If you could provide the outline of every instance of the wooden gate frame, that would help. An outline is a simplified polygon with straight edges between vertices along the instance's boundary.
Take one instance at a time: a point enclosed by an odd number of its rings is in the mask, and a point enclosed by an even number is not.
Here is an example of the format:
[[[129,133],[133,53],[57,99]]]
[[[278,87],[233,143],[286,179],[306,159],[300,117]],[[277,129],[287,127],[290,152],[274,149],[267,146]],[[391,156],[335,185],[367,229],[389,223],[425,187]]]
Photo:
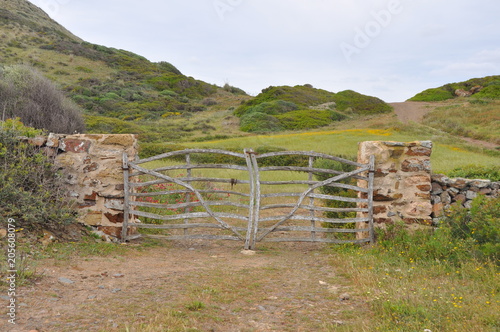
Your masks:
[[[133,161],[128,160],[127,154],[123,153],[124,187],[124,220],[122,228],[122,241],[127,241],[128,227],[164,229],[184,229],[184,236],[162,237],[169,239],[192,239],[196,238],[211,239],[238,240],[245,242],[245,249],[254,249],[257,242],[265,241],[274,242],[293,242],[359,243],[374,242],[373,215],[374,156],[366,165],[338,157],[316,152],[287,151],[267,153],[259,155],[250,149],[241,154],[229,151],[212,149],[187,149],[162,154],[154,157]],[[247,183],[250,187],[250,194],[225,191],[220,191],[250,197],[248,206],[227,202],[230,205],[248,208],[248,216],[233,214],[215,213],[205,201],[199,190],[190,185],[190,182],[215,180],[219,182],[228,182],[233,180],[225,179],[191,178],[191,169],[212,168],[248,171],[249,180],[238,180],[238,183]],[[195,194],[199,202],[207,212],[186,213],[174,216],[163,216],[135,210],[131,206],[160,207],[156,203],[139,203],[131,200],[131,196],[141,196],[130,189],[140,186],[156,184],[167,182],[174,183]],[[192,164],[190,155],[197,153],[215,153],[246,159],[246,166],[223,164]],[[289,166],[280,166],[260,167],[258,160],[265,158],[286,155],[309,156],[309,167]],[[306,172],[310,175],[308,181],[261,181],[261,174],[268,171],[293,171]],[[310,187],[302,193],[272,194],[262,195],[262,185],[281,185],[283,184],[306,184]],[[315,168],[312,163],[316,157],[345,163],[357,167],[353,172],[345,172]],[[139,166],[141,164],[178,155],[186,155],[186,165],[170,166],[152,170]],[[337,187],[358,191],[358,198],[349,198],[313,193],[316,188],[333,184]],[[353,202],[357,203],[357,208],[331,208],[314,206],[313,202],[315,198]],[[331,233],[366,233],[369,237],[353,240],[323,239],[316,236],[318,232]],[[203,228],[201,227],[231,230],[233,235],[227,236],[201,235],[189,236],[187,230],[191,228]],[[174,220],[185,219],[183,224],[156,225],[130,222],[131,215],[147,217],[163,220]],[[299,196],[296,204],[284,204],[261,206],[262,197],[284,196]],[[297,226],[282,226],[286,221],[295,219],[306,220],[295,213],[300,209],[309,209],[312,215],[306,218],[311,221],[311,227]],[[315,217],[314,211],[353,212],[358,214],[357,218],[336,219]],[[265,239],[271,232],[304,231],[310,232],[311,236],[307,238],[279,238]],[[369,226],[364,228],[350,229],[338,229],[317,227],[315,222],[344,223],[353,223]],[[259,213],[263,210],[282,207],[292,208],[291,212],[278,218],[261,218]],[[159,173],[163,171],[185,169],[188,173],[188,179],[184,181]],[[241,234],[242,229],[230,225],[223,220],[224,216],[247,221],[246,234]],[[336,183],[351,176],[367,183],[367,188],[345,184]],[[147,174],[159,179],[140,184],[130,182],[130,177]],[[187,223],[187,219],[211,217],[216,220],[217,224]],[[323,181],[313,181],[314,172],[337,174]],[[196,205],[190,202],[168,206],[172,208],[189,208]],[[258,227],[262,221],[278,220],[273,226],[265,228]],[[303,204],[307,197],[311,201],[307,204]]]

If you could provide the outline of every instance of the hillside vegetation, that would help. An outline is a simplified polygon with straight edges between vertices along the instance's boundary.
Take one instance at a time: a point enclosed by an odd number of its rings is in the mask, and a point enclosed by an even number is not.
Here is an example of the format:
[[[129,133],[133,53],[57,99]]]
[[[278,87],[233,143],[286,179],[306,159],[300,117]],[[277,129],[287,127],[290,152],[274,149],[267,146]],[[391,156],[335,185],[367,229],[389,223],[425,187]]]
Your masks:
[[[265,89],[257,96],[249,100],[235,110],[235,114],[241,118],[241,130],[248,132],[274,132],[286,130],[299,130],[323,127],[334,121],[339,121],[355,115],[370,115],[391,112],[392,108],[383,101],[375,97],[368,96],[349,90],[336,93],[314,88],[307,84],[302,86],[280,86],[276,87],[272,86]]]
[[[463,82],[455,83],[451,83],[435,88],[431,88],[419,93],[413,97],[408,100],[410,101],[442,101],[457,98],[454,92],[458,89],[467,91],[476,86],[480,86],[484,88],[473,96],[474,99],[500,99],[500,76],[490,76],[482,78],[474,78]]]
[[[486,141],[500,145],[500,100],[482,100],[472,99],[468,101],[459,100],[459,102],[453,103],[446,103],[440,104],[434,109],[424,116],[422,123],[427,126],[446,132],[453,135]]]
[[[184,75],[175,67],[167,62],[152,63],[145,58],[130,52],[84,42],[51,19],[39,8],[24,0],[3,1],[0,11],[0,57],[2,65],[25,64],[38,69],[43,75],[52,80],[74,101],[84,109],[88,132],[101,132],[105,128],[114,133],[138,133],[142,141],[167,140],[171,138],[173,117],[178,122],[189,119],[197,112],[206,111],[209,106],[226,105],[228,100],[237,104],[247,97],[243,90],[226,85],[222,88]],[[218,129],[206,122],[193,126],[177,126],[175,131],[181,138],[193,136],[194,127],[208,135]],[[164,132],[170,132],[170,135],[162,136]]]
[[[81,112],[81,109],[69,100],[57,89],[53,83],[31,67],[20,65],[0,67],[0,100],[1,120],[16,118],[20,118],[22,122],[28,126],[53,132],[70,134],[84,131],[84,123]]]
[[[336,94],[308,86],[286,87],[269,87],[255,98],[251,98],[242,90],[227,84],[223,88],[184,75],[176,67],[167,62],[154,63],[139,55],[126,51],[85,42],[54,21],[39,8],[24,0],[10,0],[3,3],[0,13],[0,58],[3,65],[24,64],[33,66],[59,85],[66,94],[84,110],[87,132],[128,133],[137,133],[141,142],[150,142],[205,140],[246,135],[239,130],[239,119],[234,117],[232,111],[243,103],[243,108],[259,105],[270,101],[277,114],[253,110],[253,115],[242,120],[241,130],[249,132],[263,132],[287,130],[300,130],[320,127],[354,114],[373,114],[390,111],[390,106],[377,98],[364,96],[353,91],[344,91]],[[335,103],[325,108],[315,107],[325,103]],[[294,104],[283,107],[281,101]],[[243,109],[239,108],[238,114],[242,117]]]

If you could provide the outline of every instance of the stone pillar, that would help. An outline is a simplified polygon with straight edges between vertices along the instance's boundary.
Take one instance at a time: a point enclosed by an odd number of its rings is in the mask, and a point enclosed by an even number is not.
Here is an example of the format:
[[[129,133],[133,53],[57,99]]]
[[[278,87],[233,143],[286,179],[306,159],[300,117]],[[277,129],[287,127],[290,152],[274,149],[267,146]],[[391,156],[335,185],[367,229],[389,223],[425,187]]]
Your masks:
[[[369,141],[360,143],[358,153],[358,162],[367,163],[371,155],[375,155],[374,202],[374,224],[385,224],[400,221],[410,224],[430,225],[432,221],[431,187],[431,169],[430,158],[432,150],[432,142],[428,141],[404,143],[396,142]]]
[[[107,134],[99,135],[86,134],[70,135],[49,134],[45,149],[57,154],[55,158],[55,165],[61,168],[69,188],[71,197],[77,204],[80,210],[79,220],[84,224],[95,227],[109,235],[119,238],[121,233],[121,227],[123,220],[123,208],[124,194],[122,160],[125,151],[132,160],[137,156],[137,140],[135,135],[111,135]]]

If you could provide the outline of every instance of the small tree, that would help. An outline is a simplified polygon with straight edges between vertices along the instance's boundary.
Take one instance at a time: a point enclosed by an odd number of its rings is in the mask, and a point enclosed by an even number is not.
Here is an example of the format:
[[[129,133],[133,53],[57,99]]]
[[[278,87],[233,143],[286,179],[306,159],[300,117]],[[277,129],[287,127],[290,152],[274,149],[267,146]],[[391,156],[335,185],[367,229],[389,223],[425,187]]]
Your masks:
[[[15,65],[0,68],[0,109],[2,118],[0,120],[4,121],[9,118],[20,118],[23,123],[28,126],[39,129],[44,129],[50,132],[71,134],[72,133],[84,131],[85,127],[84,122],[80,108],[64,96],[62,92],[48,79],[32,67],[21,65]]]

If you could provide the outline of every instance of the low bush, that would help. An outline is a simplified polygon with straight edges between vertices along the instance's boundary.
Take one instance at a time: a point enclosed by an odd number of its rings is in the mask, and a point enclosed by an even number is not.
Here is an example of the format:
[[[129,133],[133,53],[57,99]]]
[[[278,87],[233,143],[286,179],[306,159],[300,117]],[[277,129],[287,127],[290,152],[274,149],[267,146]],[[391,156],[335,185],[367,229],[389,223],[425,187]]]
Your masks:
[[[143,159],[170,152],[175,151],[187,149],[184,146],[176,144],[153,143],[141,143],[139,147],[139,158]]]
[[[0,121],[0,214],[4,223],[8,218],[16,219],[16,227],[31,230],[38,230],[42,228],[50,230],[57,230],[62,226],[76,221],[76,212],[67,201],[67,191],[64,186],[62,178],[51,161],[39,148],[20,141],[18,136],[33,136],[42,132],[32,128],[26,127],[17,120]]]
[[[500,168],[492,166],[486,167],[488,166],[476,165],[469,165],[457,168],[456,168],[446,174],[450,177],[458,177],[470,179],[487,179],[493,181],[500,181]]]
[[[280,122],[284,129],[291,130],[299,130],[316,128],[328,125],[333,121],[332,115],[338,115],[339,113],[330,111],[322,110],[301,110],[291,111],[287,113],[279,115],[276,115],[276,117]]]
[[[259,112],[252,112],[252,113],[245,115],[241,118],[240,125],[240,130],[247,132],[261,133],[282,131],[284,128],[281,122],[274,116]]]
[[[421,230],[410,232],[405,224],[399,224],[387,225],[386,229],[377,229],[377,237],[378,249],[386,253],[390,252],[394,253],[394,257],[414,261],[445,261],[453,265],[459,266],[472,259],[483,261],[500,262],[500,198],[490,198],[480,195],[473,201],[471,210],[460,207],[455,207],[451,210],[438,228]]]
[[[454,94],[450,91],[448,91],[442,88],[431,88],[419,93],[413,97],[408,100],[411,101],[441,101],[450,99],[454,98]]]
[[[341,162],[327,159],[318,159],[315,163],[313,167],[333,170],[341,172],[350,172],[356,169],[355,166]],[[357,191],[331,186],[325,186],[320,188],[322,193],[328,195],[352,198],[357,198]],[[332,200],[326,200],[325,202],[327,207],[336,208],[355,208],[357,203]],[[356,212],[325,212],[325,217],[335,219],[346,218],[356,218]],[[335,175],[323,173],[318,173],[314,175],[319,181],[323,181]],[[341,183],[353,185],[356,185],[356,180],[352,178],[341,180],[337,182]],[[340,158],[356,161],[356,157],[353,156],[339,155]],[[330,227],[341,228],[337,225],[327,224],[326,226]]]
[[[244,115],[248,114],[258,112],[270,115],[277,115],[297,110],[298,106],[294,103],[281,100],[274,100],[276,101],[265,102],[249,108],[245,111]]]
[[[472,201],[472,205],[470,209],[463,208],[462,206],[453,206],[444,220],[444,227],[449,228],[451,237],[457,240],[462,240],[472,244],[470,254],[481,259],[489,259],[500,263],[500,197],[492,198],[480,195]]]
[[[0,107],[3,111],[1,120],[18,117],[27,125],[39,129],[44,129],[51,132],[71,134],[75,132],[83,132],[85,127],[80,108],[64,96],[62,92],[58,90],[54,84],[34,68],[22,65],[0,67]]]
[[[391,112],[393,108],[382,100],[376,97],[369,96],[361,94],[357,92],[349,90],[339,92],[335,96],[336,108],[341,111],[351,109],[354,114],[363,115],[369,115],[387,113]]]
[[[500,85],[498,84],[493,84],[488,86],[483,89],[478,93],[474,95],[474,98],[496,99],[500,99]]]
[[[306,108],[313,105],[317,105],[331,102],[335,102],[334,98],[335,94],[325,90],[318,89],[308,86],[296,86],[292,87],[288,86],[271,86],[262,90],[261,93],[254,98],[244,103],[235,111],[235,115],[240,116],[244,115],[249,108],[253,107],[265,102],[271,102],[279,100],[293,103],[302,108]]]
[[[227,83],[223,86],[223,88],[224,90],[233,94],[240,95],[247,95],[247,93],[243,90],[239,88],[232,86]]]
[[[308,157],[301,155],[295,155],[284,155],[272,156],[264,158],[258,160],[258,162],[261,167],[270,166],[289,166],[308,167]],[[268,146],[261,146],[257,148],[256,147],[255,152],[260,155],[263,154],[276,152],[287,151],[286,149],[278,147]]]

